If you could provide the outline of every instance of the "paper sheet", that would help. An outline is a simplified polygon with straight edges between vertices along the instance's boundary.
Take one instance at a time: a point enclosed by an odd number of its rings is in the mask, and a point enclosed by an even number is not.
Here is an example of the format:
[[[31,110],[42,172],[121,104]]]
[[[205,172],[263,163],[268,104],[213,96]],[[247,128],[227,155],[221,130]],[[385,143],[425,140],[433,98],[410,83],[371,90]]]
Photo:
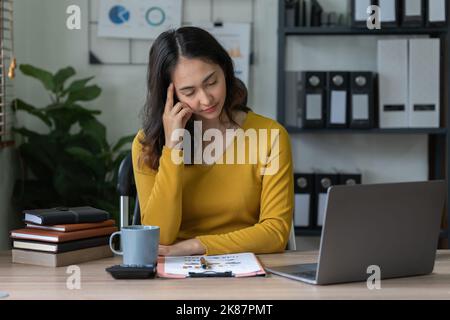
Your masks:
[[[201,268],[200,259],[202,256],[200,256],[165,257],[165,261],[164,272],[168,274],[181,275],[189,276],[189,272],[202,273],[206,271],[221,272],[225,272],[230,271],[234,274],[239,274],[257,272],[262,269],[253,253],[240,253],[238,254],[234,254],[210,256],[203,256],[207,261],[211,265],[211,269],[205,269]]]
[[[381,0],[379,1],[380,13],[380,17],[382,22],[395,22],[396,20],[396,9],[395,0]]]
[[[354,19],[357,21],[366,21],[369,17],[369,15],[367,13],[367,8],[371,6],[371,1],[369,0],[356,0],[355,2]]]
[[[298,193],[300,194],[295,194],[295,205],[294,222],[295,226],[309,226],[310,201],[311,197],[309,193]]]
[[[306,97],[306,120],[321,120],[322,118],[322,95],[320,94],[307,94]]]
[[[328,194],[326,193],[320,193],[319,196],[318,206],[318,210],[317,225],[319,226],[323,226],[325,218],[325,213],[327,200]]]
[[[429,12],[428,14],[430,23],[431,22],[439,22],[444,21],[446,20],[445,9],[445,0],[429,0],[429,6],[428,8]]]
[[[354,94],[352,97],[352,119],[355,120],[369,120],[369,96],[366,94]]]
[[[222,26],[216,26],[212,23],[197,23],[196,26],[204,29],[213,35],[229,54],[232,59],[234,64],[235,74],[236,77],[243,81],[247,88],[249,87],[250,56],[251,54],[251,23],[235,23],[227,22],[222,24]]]
[[[345,91],[332,91],[331,96],[331,109],[330,122],[333,124],[346,124],[347,101],[347,92]]]
[[[422,1],[420,0],[407,0],[409,1],[405,1],[405,15],[408,16],[420,16],[422,11]]]
[[[182,12],[183,5],[182,0],[173,0],[169,1],[159,0],[129,0],[125,1],[109,0],[101,0],[99,3],[98,18],[98,37],[136,39],[156,39],[159,34],[170,29],[176,29],[182,25]]]

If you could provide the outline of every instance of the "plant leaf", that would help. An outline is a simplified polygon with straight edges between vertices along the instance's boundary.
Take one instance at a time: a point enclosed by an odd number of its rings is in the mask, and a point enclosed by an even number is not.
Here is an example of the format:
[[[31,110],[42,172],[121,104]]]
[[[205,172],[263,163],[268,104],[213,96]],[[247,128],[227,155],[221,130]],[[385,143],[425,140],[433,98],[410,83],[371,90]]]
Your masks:
[[[19,128],[14,127],[13,126],[12,131],[21,135],[27,138],[33,138],[39,136],[39,134],[27,129],[23,127]]]
[[[131,135],[123,137],[116,143],[116,144],[113,148],[113,152],[115,152],[119,150],[122,147],[128,143],[132,143],[135,137],[135,135]]]
[[[95,118],[91,116],[87,117],[82,118],[84,119],[80,119],[80,126],[82,129],[82,133],[88,135],[93,139],[104,149],[109,149],[109,147],[106,138],[106,127]]]
[[[100,87],[99,87],[95,85],[91,86],[85,87],[75,91],[71,91],[69,94],[69,98],[67,98],[71,101],[88,101],[93,100],[98,97],[101,93],[101,91]]]
[[[103,112],[99,110],[94,110],[88,109],[77,104],[73,104],[72,106],[71,104],[71,108],[78,111],[80,114],[89,115],[99,115]],[[80,118],[82,118],[81,116]]]
[[[101,177],[105,174],[103,166],[103,164],[99,161],[98,160],[94,154],[87,150],[83,148],[79,147],[67,147],[69,148],[65,148],[65,152],[67,152],[67,153],[75,158],[80,161],[80,164],[85,166],[92,171],[94,175],[100,178]]]
[[[64,68],[59,70],[53,77],[53,83],[54,81],[56,91],[59,92],[63,89],[64,84],[67,79],[71,77],[76,73],[74,69],[75,68],[69,67]]]
[[[51,122],[49,118],[39,109],[33,106],[28,104],[22,100],[20,99],[16,99],[15,102],[15,110],[19,110],[27,112],[32,115],[33,115],[37,117],[49,126],[51,126]]]
[[[72,135],[68,134],[64,136],[62,143],[66,146],[75,146],[83,148],[87,150],[88,150],[94,154],[101,152],[104,148],[103,144],[89,135],[82,132],[80,132],[74,135]]]
[[[45,70],[38,68],[28,64],[21,64],[19,68],[20,68],[21,72],[26,75],[37,79],[41,81],[46,89],[51,91],[54,92],[55,90],[55,85],[53,79],[53,75],[49,72]]]
[[[39,208],[48,208],[62,205],[58,196],[51,184],[48,183],[48,181],[36,180],[17,180],[14,187],[12,199],[16,206],[22,209]]]
[[[30,141],[26,143],[21,144],[19,148],[21,155],[24,159],[26,164],[31,170],[35,176],[42,180],[47,180],[51,179],[53,172],[55,164],[54,159],[51,154],[50,148],[44,143],[47,142],[43,139],[30,139]]]
[[[90,110],[78,105],[71,102],[66,102],[62,104],[54,104],[50,105],[44,109],[47,116],[51,119],[55,126],[56,130],[61,131],[67,134],[70,129],[75,123],[79,122],[83,119],[88,118],[93,118],[93,115],[99,114],[102,112],[98,110]]]
[[[80,158],[86,159],[90,159],[94,158],[94,155],[86,149],[78,147],[70,147],[65,149],[65,151],[69,153],[69,154],[77,157]]]
[[[63,103],[53,103],[42,109],[42,111],[46,112],[50,111],[63,109],[69,111],[77,111],[79,114],[79,118],[83,117],[85,115],[98,115],[102,113],[102,111],[98,110],[94,110],[88,109],[78,104],[73,103],[73,101],[67,101]]]
[[[70,86],[63,91],[63,95],[65,95],[70,92],[76,91],[81,89],[84,88],[89,81],[95,77],[93,76],[90,77],[74,81],[70,84]]]
[[[69,132],[71,127],[77,122],[77,113],[69,108],[61,107],[56,107],[51,109],[46,112],[48,117],[52,119],[56,133],[65,134]]]
[[[54,189],[58,192],[60,196],[64,198],[65,202],[70,203],[79,204],[84,202],[82,200],[84,192],[93,194],[97,193],[94,187],[95,178],[94,180],[91,175],[86,174],[87,170],[82,168],[78,165],[75,169],[73,165],[68,167],[65,163],[57,169],[53,179],[53,183]]]

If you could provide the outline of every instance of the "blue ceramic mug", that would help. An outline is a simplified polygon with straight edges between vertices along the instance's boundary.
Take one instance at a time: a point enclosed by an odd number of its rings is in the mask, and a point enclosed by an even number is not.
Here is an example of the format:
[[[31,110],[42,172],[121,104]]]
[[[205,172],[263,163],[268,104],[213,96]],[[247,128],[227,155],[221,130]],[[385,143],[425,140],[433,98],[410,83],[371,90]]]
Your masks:
[[[123,256],[123,264],[129,266],[155,266],[157,261],[160,236],[160,228],[157,226],[151,226],[135,225],[134,226],[122,227],[121,231],[115,232],[110,236],[109,244],[113,253]],[[112,243],[113,239],[116,235],[120,235],[122,251],[116,251],[113,247]]]

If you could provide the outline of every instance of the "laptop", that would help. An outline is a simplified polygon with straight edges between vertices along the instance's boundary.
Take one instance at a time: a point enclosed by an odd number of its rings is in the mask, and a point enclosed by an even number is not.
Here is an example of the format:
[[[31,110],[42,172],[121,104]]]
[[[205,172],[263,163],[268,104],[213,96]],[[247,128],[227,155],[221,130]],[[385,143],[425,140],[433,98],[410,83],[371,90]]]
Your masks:
[[[365,281],[374,273],[368,271],[368,267],[374,265],[379,267],[381,279],[429,274],[433,271],[440,230],[441,217],[446,196],[446,183],[440,180],[435,181],[364,185],[344,186],[333,186],[329,188],[322,232],[318,262],[313,264],[300,264],[266,268],[271,273],[312,284],[321,285]]]

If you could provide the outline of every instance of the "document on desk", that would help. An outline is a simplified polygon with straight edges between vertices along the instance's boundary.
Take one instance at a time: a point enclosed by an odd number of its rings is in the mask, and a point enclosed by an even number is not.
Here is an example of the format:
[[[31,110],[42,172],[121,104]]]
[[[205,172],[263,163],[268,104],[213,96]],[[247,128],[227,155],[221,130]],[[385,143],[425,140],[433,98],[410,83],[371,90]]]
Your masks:
[[[159,277],[168,278],[206,277],[247,277],[265,275],[265,272],[258,259],[253,253],[239,253],[235,254],[218,255],[206,256],[191,256],[169,257],[158,257],[157,273]],[[203,257],[203,264],[201,259]]]

